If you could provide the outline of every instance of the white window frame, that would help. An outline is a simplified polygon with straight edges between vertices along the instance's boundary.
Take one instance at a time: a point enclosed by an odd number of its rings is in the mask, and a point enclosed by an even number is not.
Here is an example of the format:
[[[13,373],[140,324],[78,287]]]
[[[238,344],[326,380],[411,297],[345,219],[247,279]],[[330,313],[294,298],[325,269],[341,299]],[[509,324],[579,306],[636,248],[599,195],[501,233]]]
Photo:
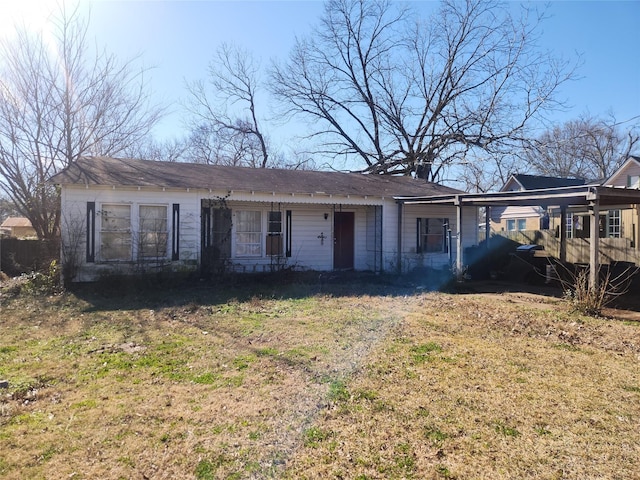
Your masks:
[[[507,231],[511,232],[522,231],[526,230],[526,218],[509,218],[511,219],[506,219],[506,227]],[[519,228],[521,227],[521,223],[523,223],[524,228]]]
[[[239,258],[261,258],[263,255],[263,239],[262,210],[243,210],[235,210],[236,221],[234,223],[234,244],[235,256]],[[246,219],[240,218],[248,215],[258,216],[252,220],[253,225],[246,225]]]
[[[421,217],[417,219],[417,239],[416,252],[424,254],[433,254],[448,253],[447,230],[450,224],[448,218],[438,217]],[[437,239],[440,238],[440,250],[432,250],[431,248],[438,244]],[[439,222],[441,225],[436,224],[429,225],[430,222]]]
[[[101,205],[100,216],[100,260],[106,262],[114,262],[131,261],[133,257],[132,224],[132,205],[124,203],[105,203]],[[128,254],[120,256],[106,256],[110,248],[107,242],[110,237],[110,242],[115,242],[122,246],[128,246]],[[128,215],[110,215],[111,211],[128,209]],[[126,227],[124,220],[128,221]],[[123,224],[118,226],[119,221]],[[117,246],[112,248],[116,250]]]
[[[577,229],[578,216],[574,216],[574,212],[567,212],[565,220],[566,224],[565,223],[566,231],[566,238],[573,238]]]
[[[138,258],[143,260],[168,258],[168,238],[169,234],[168,223],[168,204],[139,204],[137,209],[138,215],[138,225],[137,254]],[[154,219],[152,227],[158,227],[157,220],[161,220],[159,224],[160,228],[150,228],[143,230],[150,222],[145,222],[145,217],[142,210],[147,208],[152,209],[164,209],[164,218],[159,217]],[[155,237],[153,243],[148,244],[157,246],[146,253],[144,238],[146,235],[151,238]]]
[[[607,238],[621,238],[622,233],[621,210],[617,209],[607,211]]]

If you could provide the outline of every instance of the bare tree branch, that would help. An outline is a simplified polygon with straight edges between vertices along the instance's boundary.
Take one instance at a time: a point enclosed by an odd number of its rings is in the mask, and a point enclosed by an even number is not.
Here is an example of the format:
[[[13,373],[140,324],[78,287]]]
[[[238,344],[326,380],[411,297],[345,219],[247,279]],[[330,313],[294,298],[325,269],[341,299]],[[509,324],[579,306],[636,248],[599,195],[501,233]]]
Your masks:
[[[158,108],[149,106],[149,92],[144,78],[145,70],[133,70],[133,60],[119,64],[114,56],[98,51],[90,53],[87,46],[87,22],[80,16],[78,7],[70,11],[62,4],[59,14],[53,21],[53,43],[39,35],[31,35],[24,29],[17,30],[15,36],[0,43],[0,187],[30,221],[40,238],[52,238],[57,235],[60,223],[59,194],[47,181],[49,177],[82,156],[95,155],[117,155],[146,137],[163,112]]]
[[[580,119],[569,121],[545,132],[529,145],[525,152],[525,161],[536,172],[544,175],[583,178],[589,180],[606,179],[636,150],[640,147],[640,131],[637,125],[631,125],[624,129],[612,115],[606,119],[599,119],[584,114]]]
[[[282,101],[283,114],[304,117],[315,123],[310,136],[320,140],[318,150],[330,153],[333,157],[346,156],[369,173],[416,174],[430,180],[440,180],[449,165],[462,160],[472,151],[503,158],[504,152],[519,145],[530,122],[545,112],[561,105],[555,97],[559,86],[573,77],[573,65],[555,59],[537,46],[537,30],[544,17],[524,9],[522,18],[513,18],[502,4],[491,1],[469,0],[462,2],[446,0],[429,20],[416,20],[417,16],[388,0],[329,0],[323,18],[311,37],[298,39],[286,63],[274,65],[270,81],[272,92]]]
[[[260,65],[250,53],[236,46],[222,44],[209,66],[208,85],[201,81],[193,82],[187,86],[190,97],[187,108],[193,116],[191,123],[191,144],[190,159],[199,162],[234,165],[241,165],[265,168],[269,162],[270,149],[267,138],[263,131],[257,108],[260,80],[259,76]]]

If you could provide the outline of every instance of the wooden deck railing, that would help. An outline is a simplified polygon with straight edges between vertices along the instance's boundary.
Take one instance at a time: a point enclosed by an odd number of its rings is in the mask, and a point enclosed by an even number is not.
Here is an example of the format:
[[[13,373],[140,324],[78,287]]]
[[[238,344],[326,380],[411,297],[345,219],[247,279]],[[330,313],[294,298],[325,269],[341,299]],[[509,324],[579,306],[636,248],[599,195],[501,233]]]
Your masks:
[[[629,262],[640,266],[640,250],[632,245],[630,240],[625,238],[599,238],[599,263],[604,264],[610,264],[616,262]],[[556,237],[554,230],[536,231],[496,232],[492,234],[503,236],[521,244],[535,244],[542,245],[547,253],[557,258],[560,258],[560,238]],[[572,263],[589,263],[589,256],[590,240],[586,238],[568,238],[566,242],[566,261]]]

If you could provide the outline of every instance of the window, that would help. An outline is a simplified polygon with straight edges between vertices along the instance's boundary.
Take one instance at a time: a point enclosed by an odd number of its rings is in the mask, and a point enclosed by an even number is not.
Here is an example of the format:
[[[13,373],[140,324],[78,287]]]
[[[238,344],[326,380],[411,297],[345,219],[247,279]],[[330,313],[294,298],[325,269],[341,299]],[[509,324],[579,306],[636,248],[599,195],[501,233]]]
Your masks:
[[[447,237],[446,232],[449,225],[448,219],[444,218],[417,218],[417,246],[416,251],[419,253],[447,253]]]
[[[638,189],[640,188],[640,176],[638,175],[628,175],[627,178],[627,188]]]
[[[101,214],[101,234],[100,253],[101,259],[106,261],[113,260],[131,260],[132,255],[131,228],[131,209],[130,205],[103,204]]]
[[[282,212],[278,211],[270,211],[268,214],[268,227],[266,247],[266,255],[282,255]]]
[[[236,214],[236,239],[235,243],[236,249],[236,255],[240,257],[245,256],[261,256],[261,240],[262,236],[261,225],[261,211],[238,211]]]
[[[138,258],[162,258],[167,256],[167,240],[168,236],[167,225],[167,206],[153,206],[141,205],[139,208],[139,231],[138,254]]]
[[[607,214],[607,237],[612,238],[621,238],[621,210],[610,210]]]
[[[574,238],[576,235],[576,231],[579,230],[579,216],[573,214],[573,212],[568,212],[566,215],[566,225],[565,223],[566,231],[566,238]]]
[[[506,223],[508,232],[509,231],[521,231],[526,230],[526,219],[507,219]]]

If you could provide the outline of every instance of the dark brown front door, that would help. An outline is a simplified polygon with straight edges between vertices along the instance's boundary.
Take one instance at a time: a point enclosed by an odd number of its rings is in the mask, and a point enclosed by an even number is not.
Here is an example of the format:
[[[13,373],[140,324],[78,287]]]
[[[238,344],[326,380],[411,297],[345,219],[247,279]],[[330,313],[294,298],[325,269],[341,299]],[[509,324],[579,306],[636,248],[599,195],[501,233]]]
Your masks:
[[[353,269],[354,267],[354,212],[334,212],[334,269],[338,270]]]

